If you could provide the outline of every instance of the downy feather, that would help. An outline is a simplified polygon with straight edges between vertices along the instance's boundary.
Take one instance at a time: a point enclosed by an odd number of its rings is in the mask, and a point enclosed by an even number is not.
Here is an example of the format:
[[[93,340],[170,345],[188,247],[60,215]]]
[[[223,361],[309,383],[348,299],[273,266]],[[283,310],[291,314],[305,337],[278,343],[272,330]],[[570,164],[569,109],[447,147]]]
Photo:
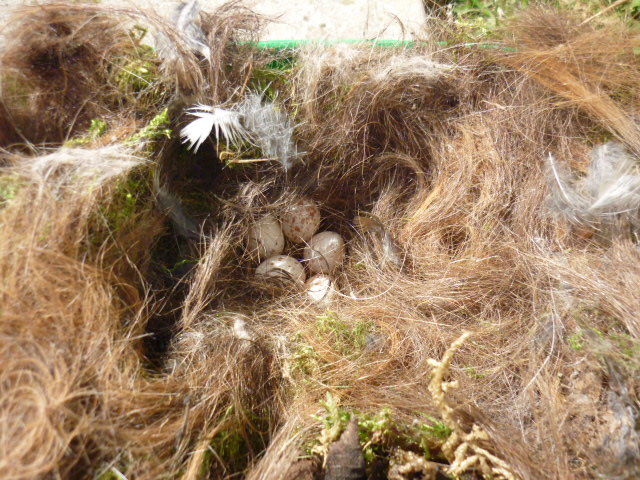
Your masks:
[[[197,52],[205,58],[210,59],[210,49],[207,43],[206,37],[199,23],[200,7],[198,0],[190,0],[179,5],[176,10],[174,17],[174,21],[176,30],[183,35],[183,39],[193,51]]]
[[[158,32],[157,45],[157,50],[159,55],[163,60],[171,62],[179,61],[183,55],[178,47],[177,42],[182,42],[195,53],[197,53],[206,59],[210,59],[210,49],[207,43],[206,36],[201,28],[199,18],[200,12],[200,8],[198,0],[190,0],[177,6],[171,18],[172,35],[162,30]],[[174,38],[176,35],[179,39]]]
[[[577,223],[589,224],[610,222],[620,215],[624,215],[632,219],[636,218],[640,209],[640,172],[634,160],[621,144],[610,142],[596,147],[591,151],[591,161],[587,175],[578,179],[557,163],[552,155],[548,156],[551,178],[551,201],[556,211]]]
[[[185,212],[179,199],[172,194],[168,189],[161,184],[158,172],[156,171],[153,177],[153,184],[155,192],[155,196],[158,207],[163,213],[167,215],[174,227],[177,234],[188,239],[198,240],[201,236],[201,232],[194,219]]]
[[[297,147],[293,139],[294,126],[290,123],[288,116],[284,113],[272,102],[263,103],[263,96],[255,93],[248,94],[238,108],[242,115],[244,125],[254,144],[262,150],[264,156],[278,160],[286,170],[291,166],[293,160],[298,156]]]
[[[292,165],[292,161],[298,156],[297,146],[293,139],[294,128],[285,114],[272,102],[263,103],[262,94],[250,93],[232,110],[223,109],[200,104],[189,109],[189,114],[198,117],[182,129],[180,135],[184,143],[189,142],[188,148],[197,151],[201,144],[206,140],[214,129],[217,141],[222,136],[227,143],[238,145],[242,142],[249,141],[261,149],[265,157],[278,160],[286,170]]]

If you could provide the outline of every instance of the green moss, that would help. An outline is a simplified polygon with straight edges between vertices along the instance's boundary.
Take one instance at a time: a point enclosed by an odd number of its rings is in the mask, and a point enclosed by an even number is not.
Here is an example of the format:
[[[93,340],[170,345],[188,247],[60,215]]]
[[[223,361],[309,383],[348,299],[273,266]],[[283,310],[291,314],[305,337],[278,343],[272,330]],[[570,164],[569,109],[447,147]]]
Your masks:
[[[468,40],[478,41],[476,40],[491,38],[498,27],[519,8],[525,7],[529,4],[529,0],[456,0],[451,3],[452,12],[460,29],[463,36]]]
[[[132,46],[123,50],[118,58],[112,66],[112,77],[121,94],[125,95],[138,94],[160,94],[164,89],[158,80],[159,76],[159,69],[160,61],[155,50],[152,46],[142,43],[148,32],[146,28],[138,25],[131,29],[130,34],[132,41]]]
[[[91,233],[89,239],[88,247],[99,248],[114,234],[122,234],[126,231],[135,229],[142,215],[152,208],[152,198],[147,170],[139,170],[118,181],[110,199],[97,210],[96,214],[90,223],[91,227]]]
[[[112,200],[107,208],[102,211],[112,231],[117,231],[137,213],[147,207],[147,202],[150,192],[146,178],[140,175],[132,175],[118,183],[114,194]]]
[[[429,421],[429,423],[423,422],[417,422],[416,426],[419,431],[425,434],[428,438],[433,439],[444,441],[448,439],[452,432],[452,430],[442,421],[432,416],[428,415],[424,417]]]
[[[335,350],[339,353],[345,356],[359,355],[367,345],[367,339],[370,334],[374,332],[375,326],[374,322],[358,322],[352,323],[341,319],[336,312],[328,311],[326,313],[318,316],[314,326],[317,334],[329,337],[332,341]]]
[[[120,70],[116,76],[118,87],[123,91],[132,91],[138,93],[143,91],[147,88],[153,86],[157,76],[157,66],[152,60],[145,58],[147,55],[141,53],[141,58],[136,58],[132,59],[120,67]],[[139,52],[144,52],[145,50],[140,49]]]
[[[519,9],[525,8],[531,4],[530,0],[454,0],[448,3],[463,37],[475,41],[482,41],[494,37],[507,18],[513,17]],[[587,18],[601,11],[614,3],[614,0],[542,0],[541,4],[567,11],[576,12]],[[640,29],[640,0],[631,0],[620,4],[606,14],[616,16],[626,22],[632,31]]]
[[[292,61],[288,60],[280,61],[276,60],[266,66],[261,68],[256,68],[253,72],[249,84],[251,90],[262,93],[265,98],[271,101],[275,101],[278,96],[278,92],[283,91],[290,82],[289,78],[292,71],[293,65]]]
[[[338,439],[346,427],[351,418],[352,413],[340,407],[337,399],[329,392],[327,392],[324,400],[320,400],[320,404],[324,410],[324,413],[319,415],[312,415],[312,417],[321,424],[322,428],[318,437],[310,440],[305,446],[305,450],[311,455],[319,454],[324,456],[328,451],[329,446]]]
[[[483,378],[487,376],[487,374],[485,373],[479,372],[475,367],[468,365],[464,367],[465,372],[474,378]]]
[[[236,428],[231,428],[216,435],[211,442],[210,448],[205,455],[205,459],[201,468],[201,475],[204,477],[212,469],[214,462],[218,459],[225,463],[224,468],[233,472],[238,472],[244,470],[248,462],[249,450],[245,438],[240,430]]]
[[[6,206],[9,202],[15,198],[19,190],[21,182],[20,179],[11,175],[4,175],[0,177],[0,208]]]
[[[94,141],[100,137],[106,132],[107,128],[107,124],[105,121],[98,119],[92,119],[91,124],[88,131],[85,135],[68,140],[64,145],[66,147],[71,147],[82,146],[90,143]]]
[[[640,367],[640,342],[638,339],[634,338],[627,334],[620,333],[612,335],[610,338],[619,351],[621,355],[625,356],[631,362],[637,367]]]
[[[170,122],[168,108],[165,108],[164,110],[151,119],[149,123],[137,133],[128,139],[126,143],[136,144],[137,143],[153,141],[160,139],[162,137],[170,138],[172,133],[170,126]]]
[[[631,376],[637,376],[640,371],[640,341],[626,333],[620,332],[610,332],[608,335],[591,328],[591,330],[585,330],[583,336],[583,347],[585,351],[601,360],[614,363],[622,370],[626,371]]]
[[[258,452],[263,451],[267,443],[266,434],[260,432],[268,432],[267,421],[249,411],[242,412],[238,415],[234,407],[230,406],[225,413],[222,421],[228,423],[228,427],[215,435],[211,441],[200,469],[200,478],[220,478],[224,472],[224,478],[230,478],[246,470],[252,457]],[[235,423],[233,419],[237,417],[241,418],[243,423]],[[248,421],[251,425],[244,425]]]
[[[291,373],[294,378],[305,377],[311,376],[317,373],[319,369],[319,356],[312,346],[294,341],[293,343],[298,345],[292,356],[292,362]]]
[[[199,260],[190,258],[185,258],[178,261],[171,267],[162,266],[166,273],[173,274],[177,273],[180,271],[186,269],[184,268],[189,268],[197,264]]]
[[[571,349],[578,351],[580,351],[584,349],[584,337],[582,332],[577,332],[569,337],[568,339],[568,343]]]
[[[377,457],[388,457],[394,449],[401,448],[406,450],[421,451],[425,458],[432,459],[439,456],[439,450],[441,446],[451,435],[451,430],[440,419],[427,415],[420,415],[410,424],[403,423],[393,418],[392,412],[388,409],[383,409],[375,414],[362,414],[360,422],[360,436],[366,460],[372,461]]]
[[[383,408],[376,412],[359,412],[341,407],[338,400],[331,393],[327,393],[325,399],[319,402],[324,411],[322,414],[313,416],[321,425],[321,432],[317,437],[308,442],[305,449],[308,454],[326,454],[329,445],[338,439],[354,415],[358,418],[360,444],[362,445],[365,460],[370,464],[380,458],[389,458],[396,448],[422,452],[427,459],[441,458],[439,449],[451,434],[451,430],[440,420],[432,416],[420,414],[409,424],[397,420],[389,408]]]

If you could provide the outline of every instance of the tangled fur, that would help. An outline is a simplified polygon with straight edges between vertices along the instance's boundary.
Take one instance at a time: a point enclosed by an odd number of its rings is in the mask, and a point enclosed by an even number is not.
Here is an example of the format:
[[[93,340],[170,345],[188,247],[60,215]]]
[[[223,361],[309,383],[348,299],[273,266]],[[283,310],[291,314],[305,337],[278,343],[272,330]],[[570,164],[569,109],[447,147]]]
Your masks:
[[[571,216],[553,211],[554,187],[573,188],[574,182],[549,182],[548,156],[557,170],[583,171],[587,193],[594,163],[607,158],[605,172],[627,172],[640,147],[632,100],[640,89],[637,67],[628,54],[634,42],[619,29],[600,30],[571,17],[533,9],[524,13],[502,36],[514,49],[485,51],[458,45],[442,48],[430,43],[387,49],[370,45],[302,48],[279,93],[289,119],[281,129],[304,156],[286,171],[266,163],[250,163],[239,168],[218,168],[215,142],[204,142],[196,156],[182,147],[178,133],[185,122],[184,108],[198,102],[217,105],[246,98],[253,73],[281,55],[254,51],[244,40],[254,37],[261,19],[232,4],[212,14],[193,11],[185,17],[196,30],[162,20],[148,13],[60,4],[23,9],[14,26],[49,25],[4,47],[0,124],[9,126],[1,165],[0,240],[0,477],[5,478],[79,478],[117,472],[131,478],[209,478],[290,479],[319,473],[323,459],[301,459],[322,428],[314,417],[328,391],[343,409],[364,414],[390,409],[397,430],[434,415],[450,426],[450,438],[431,444],[442,472],[527,479],[596,478],[600,475],[635,478],[639,461],[637,443],[640,255],[632,232],[616,228],[604,240],[584,235],[575,219],[598,199],[586,194],[568,206]],[[321,205],[322,229],[340,232],[348,243],[348,258],[333,280],[338,292],[328,306],[315,304],[291,284],[266,285],[253,276],[254,266],[242,247],[250,226],[265,213],[279,214],[302,194]],[[79,111],[64,87],[70,74],[78,79],[79,98],[113,79],[104,63],[118,55],[114,46],[132,40],[121,18],[145,20],[172,46],[170,55],[159,50],[156,108],[170,111],[172,134],[139,145],[123,142],[148,119],[148,98],[136,94],[116,105],[109,87],[91,94],[93,107]],[[69,118],[89,119],[118,111],[103,144],[43,151],[42,142],[60,143],[85,129],[69,129]],[[402,444],[384,440],[388,458],[411,458]],[[46,71],[34,70],[33,53],[53,52]],[[604,144],[606,132],[631,151],[609,145],[589,156],[593,145]],[[619,213],[618,203],[599,202],[597,216]],[[16,101],[6,83],[28,90],[28,102]],[[165,321],[166,346],[153,341]],[[634,185],[624,203],[636,205]],[[136,207],[122,219],[122,204]],[[168,174],[170,162],[183,176]],[[34,118],[33,137],[24,127]],[[132,113],[145,106],[142,121]],[[51,108],[38,116],[42,101]]]

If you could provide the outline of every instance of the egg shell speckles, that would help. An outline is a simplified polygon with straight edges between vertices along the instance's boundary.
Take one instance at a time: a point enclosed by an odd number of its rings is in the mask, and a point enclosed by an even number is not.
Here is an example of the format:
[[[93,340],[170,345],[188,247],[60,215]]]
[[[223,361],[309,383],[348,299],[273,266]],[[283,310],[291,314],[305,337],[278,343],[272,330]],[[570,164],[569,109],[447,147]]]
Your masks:
[[[331,273],[343,262],[345,254],[345,246],[344,241],[338,233],[326,231],[313,236],[304,250],[303,256],[308,268],[311,273]]]
[[[306,274],[304,268],[300,262],[292,257],[284,255],[278,255],[267,259],[257,267],[255,273],[256,277],[262,277],[288,279],[300,284],[304,283],[306,279]]]
[[[248,254],[255,260],[260,260],[282,254],[285,245],[285,241],[280,224],[276,218],[272,214],[267,214],[254,223],[249,230],[246,245]]]
[[[288,207],[281,217],[282,229],[287,239],[294,243],[308,243],[320,226],[321,217],[319,208],[312,200],[303,199]]]

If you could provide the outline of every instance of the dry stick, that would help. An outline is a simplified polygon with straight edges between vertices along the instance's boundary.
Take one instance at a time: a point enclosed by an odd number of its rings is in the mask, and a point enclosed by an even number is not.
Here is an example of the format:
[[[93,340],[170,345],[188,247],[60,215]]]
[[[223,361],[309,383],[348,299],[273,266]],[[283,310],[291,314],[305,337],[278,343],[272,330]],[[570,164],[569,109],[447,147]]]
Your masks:
[[[582,22],[579,26],[582,26],[588,23],[594,19],[624,3],[628,2],[628,0],[617,0],[617,1],[588,18]]]

